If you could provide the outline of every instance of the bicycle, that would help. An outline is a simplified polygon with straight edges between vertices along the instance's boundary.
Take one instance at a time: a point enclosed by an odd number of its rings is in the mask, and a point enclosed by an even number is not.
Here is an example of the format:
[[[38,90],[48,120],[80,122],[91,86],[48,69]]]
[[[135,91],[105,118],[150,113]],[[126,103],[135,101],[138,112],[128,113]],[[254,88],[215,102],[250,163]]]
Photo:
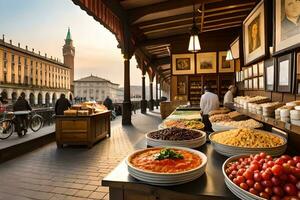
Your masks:
[[[10,113],[12,114],[12,117],[9,119],[5,119],[0,121],[0,139],[3,140],[9,138],[13,133],[15,129],[17,121],[14,113]],[[28,119],[29,117],[28,124],[29,128],[34,132],[36,132],[42,128],[44,123],[44,121],[43,117],[39,115],[32,111],[30,112],[25,111],[23,112],[28,112],[23,114],[28,114]]]

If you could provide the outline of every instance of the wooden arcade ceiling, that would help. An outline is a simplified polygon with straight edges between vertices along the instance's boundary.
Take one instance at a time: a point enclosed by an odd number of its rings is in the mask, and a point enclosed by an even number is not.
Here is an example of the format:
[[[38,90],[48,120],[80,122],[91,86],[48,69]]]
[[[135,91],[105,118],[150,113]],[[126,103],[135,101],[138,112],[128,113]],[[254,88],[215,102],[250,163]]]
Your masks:
[[[167,80],[171,73],[170,66],[170,54],[171,42],[178,39],[183,36],[189,34],[193,21],[193,3],[195,3],[197,11],[196,14],[196,22],[198,27],[202,33],[213,31],[220,31],[231,28],[241,28],[242,22],[255,6],[259,2],[256,0],[71,0],[76,4],[83,4],[81,2],[96,3],[92,1],[102,1],[111,7],[115,6],[122,10],[122,13],[125,13],[130,30],[136,41],[136,45],[139,51],[136,54],[142,53],[148,60],[154,69],[158,73]]]

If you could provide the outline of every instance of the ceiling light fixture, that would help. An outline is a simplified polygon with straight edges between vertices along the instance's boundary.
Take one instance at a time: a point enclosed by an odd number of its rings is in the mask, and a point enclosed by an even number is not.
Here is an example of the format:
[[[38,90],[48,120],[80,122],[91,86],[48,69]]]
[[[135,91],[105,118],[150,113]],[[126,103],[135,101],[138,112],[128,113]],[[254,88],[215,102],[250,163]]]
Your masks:
[[[193,52],[197,52],[201,50],[201,48],[198,35],[199,34],[199,30],[196,25],[195,12],[196,14],[195,9],[195,4],[193,4],[193,24],[191,29],[191,33],[189,43],[188,51]]]

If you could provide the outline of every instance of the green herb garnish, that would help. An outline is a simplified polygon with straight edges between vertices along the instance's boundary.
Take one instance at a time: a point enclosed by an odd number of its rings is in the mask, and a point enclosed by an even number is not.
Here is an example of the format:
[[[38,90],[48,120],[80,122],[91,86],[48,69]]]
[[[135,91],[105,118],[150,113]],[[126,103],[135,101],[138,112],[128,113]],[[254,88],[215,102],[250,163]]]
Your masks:
[[[156,155],[155,160],[171,159],[182,159],[184,158],[182,154],[178,153],[177,154],[174,150],[168,149],[162,149],[158,155]]]

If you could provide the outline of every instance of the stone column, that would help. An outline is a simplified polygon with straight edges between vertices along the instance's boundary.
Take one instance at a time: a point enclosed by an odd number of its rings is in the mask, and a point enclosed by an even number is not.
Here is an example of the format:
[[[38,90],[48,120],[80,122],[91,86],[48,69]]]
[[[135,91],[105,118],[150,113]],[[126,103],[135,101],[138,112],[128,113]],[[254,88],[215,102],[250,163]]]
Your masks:
[[[152,110],[150,111],[154,110],[154,106],[153,93],[153,82],[150,80],[151,81],[149,85],[150,89],[150,99],[149,106],[149,110]]]
[[[156,97],[155,101],[156,109],[158,109],[159,102],[158,101],[158,79],[156,79]]]
[[[143,73],[142,80],[142,93],[141,108],[141,113],[146,114],[147,110],[147,102],[146,98],[145,85],[145,76]]]
[[[122,114],[122,124],[125,125],[131,125],[131,108],[130,91],[130,59],[128,55],[124,55],[124,96]]]

